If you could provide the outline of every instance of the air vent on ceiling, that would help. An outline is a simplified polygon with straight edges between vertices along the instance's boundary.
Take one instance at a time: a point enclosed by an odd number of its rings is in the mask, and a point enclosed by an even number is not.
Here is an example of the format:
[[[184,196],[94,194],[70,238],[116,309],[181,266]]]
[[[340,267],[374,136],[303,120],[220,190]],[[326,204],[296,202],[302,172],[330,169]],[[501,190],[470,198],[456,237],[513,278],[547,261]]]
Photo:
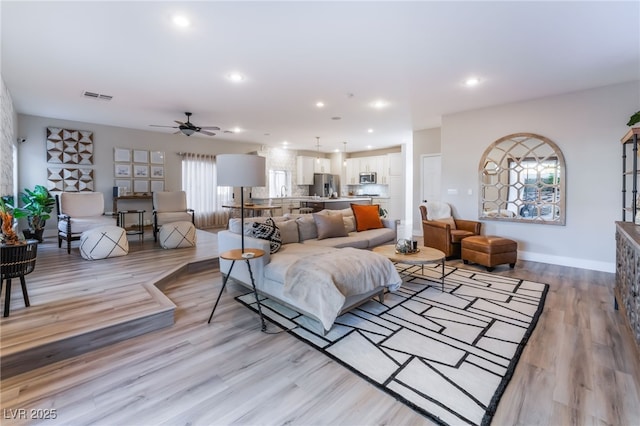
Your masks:
[[[109,101],[112,100],[113,96],[102,94],[97,93],[88,91],[83,91],[83,96],[94,99]]]

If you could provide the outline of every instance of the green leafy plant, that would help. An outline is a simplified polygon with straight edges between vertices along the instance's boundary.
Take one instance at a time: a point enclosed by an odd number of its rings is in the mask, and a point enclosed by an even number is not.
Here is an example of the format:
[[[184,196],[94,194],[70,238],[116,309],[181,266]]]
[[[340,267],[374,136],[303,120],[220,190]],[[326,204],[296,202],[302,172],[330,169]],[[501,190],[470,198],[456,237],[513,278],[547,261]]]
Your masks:
[[[631,116],[629,121],[627,124],[627,126],[632,126],[639,122],[640,122],[640,111],[637,112]]]
[[[13,196],[2,196],[0,199],[0,242],[7,244],[15,244],[19,242],[19,238],[13,228],[14,222],[14,215],[16,210],[13,205]]]
[[[33,190],[27,189],[20,193],[20,199],[24,205],[20,208],[15,210],[15,218],[27,217],[30,230],[39,231],[44,229],[46,221],[51,218],[50,214],[53,210],[55,204],[55,200],[44,186],[36,185]]]

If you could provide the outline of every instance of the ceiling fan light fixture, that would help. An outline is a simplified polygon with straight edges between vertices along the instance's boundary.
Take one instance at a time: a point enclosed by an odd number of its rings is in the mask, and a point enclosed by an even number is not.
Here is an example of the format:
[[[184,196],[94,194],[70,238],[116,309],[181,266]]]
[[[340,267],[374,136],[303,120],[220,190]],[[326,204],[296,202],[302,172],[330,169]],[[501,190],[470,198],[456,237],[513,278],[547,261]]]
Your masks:
[[[191,136],[194,132],[195,134],[195,130],[190,128],[182,128],[180,129],[183,134],[187,136]]]

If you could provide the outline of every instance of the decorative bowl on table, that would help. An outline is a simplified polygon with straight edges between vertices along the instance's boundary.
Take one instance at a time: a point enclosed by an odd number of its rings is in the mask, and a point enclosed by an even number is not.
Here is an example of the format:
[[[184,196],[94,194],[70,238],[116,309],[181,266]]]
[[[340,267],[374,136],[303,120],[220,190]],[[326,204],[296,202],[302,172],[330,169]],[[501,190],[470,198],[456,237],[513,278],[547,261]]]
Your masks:
[[[395,250],[397,254],[411,254],[416,253],[420,251],[418,248],[414,249],[413,246],[413,241],[406,239],[399,239],[396,244],[395,249]]]

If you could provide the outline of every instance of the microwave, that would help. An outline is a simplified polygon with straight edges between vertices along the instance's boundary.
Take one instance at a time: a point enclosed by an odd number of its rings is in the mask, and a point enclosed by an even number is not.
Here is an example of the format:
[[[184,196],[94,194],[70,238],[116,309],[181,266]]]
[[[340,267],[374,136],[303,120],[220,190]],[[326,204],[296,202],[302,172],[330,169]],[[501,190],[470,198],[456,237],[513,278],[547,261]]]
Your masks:
[[[361,172],[359,175],[359,183],[362,184],[373,184],[377,183],[377,174],[374,172]]]

